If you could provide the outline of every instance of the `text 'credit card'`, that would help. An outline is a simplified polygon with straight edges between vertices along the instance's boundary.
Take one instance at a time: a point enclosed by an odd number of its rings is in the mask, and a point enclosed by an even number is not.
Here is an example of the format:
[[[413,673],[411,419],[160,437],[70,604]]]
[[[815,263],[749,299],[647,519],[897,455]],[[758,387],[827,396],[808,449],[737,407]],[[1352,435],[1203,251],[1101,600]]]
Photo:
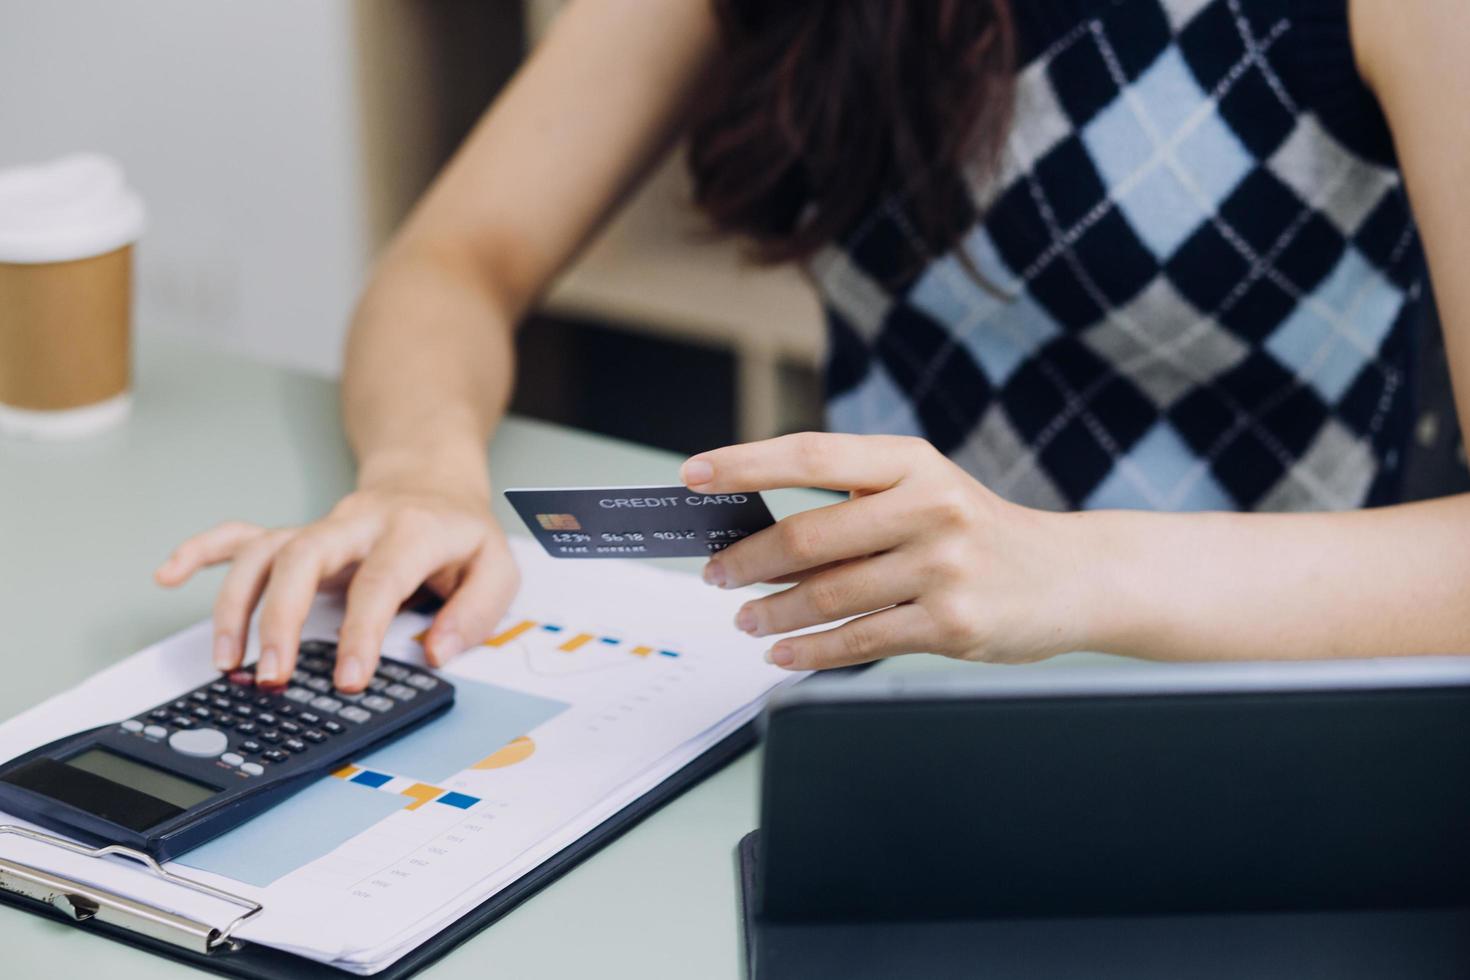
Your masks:
[[[681,486],[508,489],[504,493],[532,534],[554,558],[620,558],[707,557],[775,522],[759,493],[699,494]]]

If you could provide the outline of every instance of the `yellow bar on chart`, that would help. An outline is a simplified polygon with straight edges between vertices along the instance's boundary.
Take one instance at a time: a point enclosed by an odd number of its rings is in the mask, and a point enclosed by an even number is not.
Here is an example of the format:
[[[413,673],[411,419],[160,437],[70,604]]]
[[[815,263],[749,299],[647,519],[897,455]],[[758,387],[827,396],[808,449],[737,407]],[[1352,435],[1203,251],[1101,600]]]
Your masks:
[[[634,655],[641,657],[647,657],[653,652],[653,648],[646,646],[635,646],[630,652]]]
[[[593,634],[581,633],[569,639],[558,647],[565,652],[573,652],[595,638]]]
[[[348,763],[339,769],[332,772],[331,775],[340,779],[349,779],[361,770],[357,767]]]
[[[440,788],[421,783],[417,783],[401,791],[399,794],[415,800],[407,806],[406,810],[415,810],[445,792]]]
[[[515,639],[537,625],[534,621],[523,621],[499,634],[485,641],[484,646],[499,647]]]

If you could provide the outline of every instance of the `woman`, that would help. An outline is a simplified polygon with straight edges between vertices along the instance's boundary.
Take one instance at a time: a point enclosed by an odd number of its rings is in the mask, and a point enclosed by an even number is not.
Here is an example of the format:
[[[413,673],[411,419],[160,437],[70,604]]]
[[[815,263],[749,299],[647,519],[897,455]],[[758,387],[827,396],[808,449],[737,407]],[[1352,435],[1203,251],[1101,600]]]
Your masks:
[[[173,586],[208,564],[232,562],[215,610],[217,666],[238,664],[251,611],[260,606],[261,678],[288,677],[308,604],[324,581],[351,577],[336,683],[356,691],[370,678],[384,630],[401,602],[425,581],[448,598],[425,640],[430,660],[440,664],[492,630],[516,590],[517,575],[491,511],[486,444],[511,391],[513,324],[671,140],[687,129],[697,200],[720,228],[749,236],[766,259],[808,261],[831,323],[830,418],[844,433],[796,435],[698,454],[683,464],[684,482],[709,493],[811,485],[850,491],[850,500],[787,519],[711,559],[704,579],[726,589],[768,580],[797,584],[741,607],[737,626],[762,637],[857,617],[842,625],[774,642],[768,659],[789,669],[828,668],[921,649],[973,660],[1027,661],[1078,648],[1171,659],[1352,656],[1465,649],[1470,625],[1470,497],[1392,507],[1406,435],[1408,324],[1423,283],[1420,233],[1436,280],[1454,377],[1470,376],[1470,283],[1451,271],[1470,256],[1470,120],[1470,18],[1457,5],[1349,0],[580,0],[572,5],[436,182],[383,257],[355,315],[347,351],[344,408],[360,486],[319,522],[280,530],[230,523],[186,541],[157,574]]]

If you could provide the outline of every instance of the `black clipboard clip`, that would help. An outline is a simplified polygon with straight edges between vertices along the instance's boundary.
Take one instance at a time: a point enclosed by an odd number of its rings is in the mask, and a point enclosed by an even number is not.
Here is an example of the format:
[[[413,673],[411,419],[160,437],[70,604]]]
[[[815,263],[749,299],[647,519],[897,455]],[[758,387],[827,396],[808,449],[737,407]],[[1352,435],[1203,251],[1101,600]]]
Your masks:
[[[92,885],[0,856],[0,891],[13,893],[48,905],[77,922],[95,921],[207,955],[238,950],[243,945],[231,936],[241,925],[265,909],[259,902],[165,870],[155,859],[143,852],[118,845],[91,848],[49,834],[16,825],[0,824],[0,835],[12,835],[58,847],[72,853],[95,858],[117,855],[141,864],[155,876],[246,910],[222,928]]]

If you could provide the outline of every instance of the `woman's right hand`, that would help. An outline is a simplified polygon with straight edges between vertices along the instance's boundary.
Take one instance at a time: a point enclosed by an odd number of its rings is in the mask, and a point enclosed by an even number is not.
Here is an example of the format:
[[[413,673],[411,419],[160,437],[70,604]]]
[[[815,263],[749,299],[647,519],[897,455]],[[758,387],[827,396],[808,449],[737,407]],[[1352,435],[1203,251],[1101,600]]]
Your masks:
[[[232,564],[214,605],[214,664],[227,671],[241,664],[252,614],[259,605],[257,679],[268,684],[284,684],[294,671],[301,630],[317,591],[345,587],[348,601],[339,640],[335,685],[349,693],[362,690],[374,674],[385,632],[403,602],[424,584],[447,600],[424,639],[429,662],[438,666],[491,633],[516,592],[520,579],[505,538],[480,489],[461,493],[400,483],[363,488],[342,499],[325,518],[301,527],[271,529],[230,521],[186,540],[154,574],[161,586],[179,586],[202,568],[223,563]]]

